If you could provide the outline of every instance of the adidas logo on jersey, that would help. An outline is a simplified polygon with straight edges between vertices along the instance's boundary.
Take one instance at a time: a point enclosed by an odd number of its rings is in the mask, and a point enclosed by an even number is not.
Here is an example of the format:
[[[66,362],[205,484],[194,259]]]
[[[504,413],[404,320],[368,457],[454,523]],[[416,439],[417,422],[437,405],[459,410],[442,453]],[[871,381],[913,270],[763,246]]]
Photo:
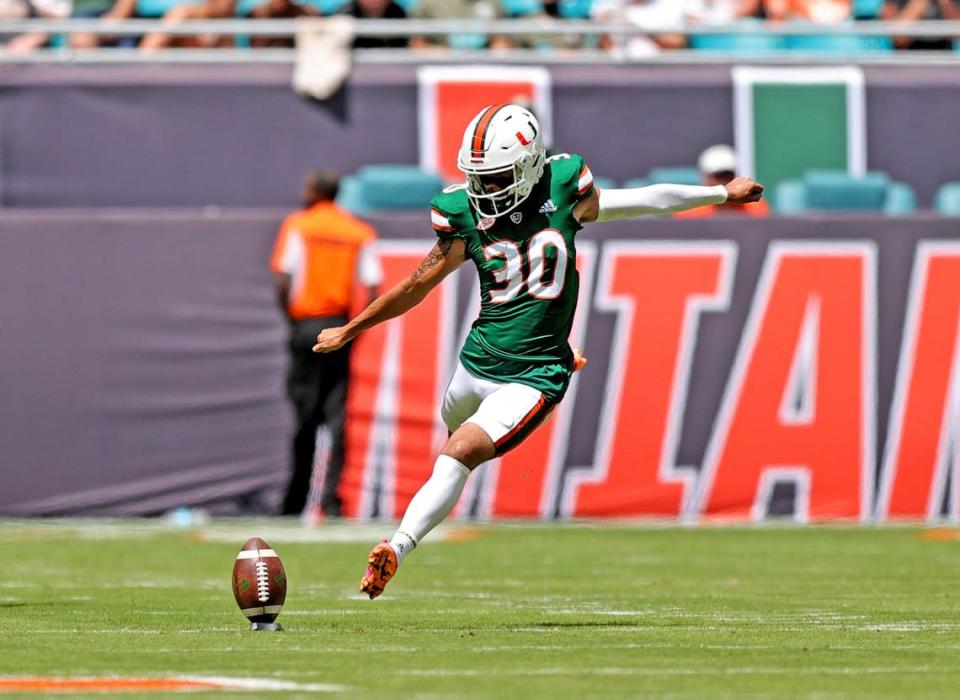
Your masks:
[[[557,206],[552,202],[552,199],[548,199],[539,209],[539,213],[544,214],[558,211],[557,210]]]

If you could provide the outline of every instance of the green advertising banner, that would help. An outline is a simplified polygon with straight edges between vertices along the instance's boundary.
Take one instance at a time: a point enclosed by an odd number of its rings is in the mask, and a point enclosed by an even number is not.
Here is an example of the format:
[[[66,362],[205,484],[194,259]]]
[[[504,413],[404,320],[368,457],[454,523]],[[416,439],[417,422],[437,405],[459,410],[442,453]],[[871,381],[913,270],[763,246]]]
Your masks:
[[[779,182],[800,177],[809,169],[843,170],[855,176],[866,173],[866,134],[863,72],[857,67],[823,68],[768,68],[736,67],[733,71],[736,146],[742,172],[763,181],[772,197]]]

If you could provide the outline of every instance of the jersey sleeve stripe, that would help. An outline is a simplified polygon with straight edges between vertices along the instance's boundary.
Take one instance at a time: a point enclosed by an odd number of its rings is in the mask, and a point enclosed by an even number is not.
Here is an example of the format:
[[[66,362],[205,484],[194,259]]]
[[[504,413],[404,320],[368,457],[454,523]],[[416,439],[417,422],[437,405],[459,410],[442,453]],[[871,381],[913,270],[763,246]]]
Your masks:
[[[451,225],[447,217],[435,209],[431,209],[431,219],[432,223],[436,226],[446,227],[450,227]]]
[[[578,184],[578,195],[584,194],[593,184],[594,179],[592,174],[588,167],[584,166],[580,173]]]
[[[453,231],[454,228],[446,217],[435,209],[431,209],[431,221],[434,229],[446,231]]]

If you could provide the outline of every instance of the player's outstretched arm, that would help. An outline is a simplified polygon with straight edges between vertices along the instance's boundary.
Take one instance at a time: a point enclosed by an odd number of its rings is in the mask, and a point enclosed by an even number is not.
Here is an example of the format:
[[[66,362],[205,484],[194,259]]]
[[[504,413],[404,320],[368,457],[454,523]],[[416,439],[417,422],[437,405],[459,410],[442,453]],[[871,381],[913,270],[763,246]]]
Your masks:
[[[421,302],[431,290],[465,261],[465,246],[462,238],[440,239],[409,277],[372,302],[359,314],[344,326],[326,329],[318,335],[316,344],[313,348],[313,352],[329,352],[339,349],[362,332],[385,321],[403,314]]]
[[[580,223],[598,222],[652,215],[663,216],[703,206],[727,203],[742,204],[758,201],[763,193],[763,186],[749,178],[737,177],[725,185],[709,186],[694,186],[661,184],[631,189],[608,189],[599,191],[595,188],[592,194],[575,207],[573,213]]]

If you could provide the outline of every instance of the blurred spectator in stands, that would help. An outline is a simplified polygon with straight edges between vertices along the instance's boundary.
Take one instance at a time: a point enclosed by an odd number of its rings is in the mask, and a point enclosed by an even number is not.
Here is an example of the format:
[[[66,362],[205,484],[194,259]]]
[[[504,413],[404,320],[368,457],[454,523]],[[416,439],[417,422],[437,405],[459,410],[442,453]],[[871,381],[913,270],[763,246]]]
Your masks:
[[[334,203],[339,187],[339,176],[331,171],[320,171],[309,175],[302,194],[304,209],[288,216],[281,226],[270,263],[275,274],[279,304],[290,321],[288,394],[295,411],[296,423],[292,446],[291,476],[282,507],[283,515],[299,515],[304,509],[310,488],[318,429],[325,425],[331,436],[331,445],[320,499],[323,512],[332,518],[340,515],[341,504],[338,488],[345,457],[344,429],[349,378],[349,345],[336,352],[321,354],[312,352],[317,336],[326,328],[344,325],[353,307],[354,290],[358,284],[366,288],[369,302],[374,299],[382,279],[382,271],[373,246],[377,235],[373,229]]]
[[[654,54],[663,49],[683,48],[686,44],[686,37],[678,31],[682,29],[684,23],[685,3],[679,0],[596,0],[591,9],[591,17],[597,20],[607,22],[625,22],[635,25],[650,34],[631,36],[622,48],[629,57],[640,57]],[[606,37],[602,44],[602,48],[617,48],[615,41]]]
[[[703,184],[708,186],[725,185],[736,177],[738,168],[737,158],[733,148],[728,145],[720,144],[709,147],[702,152],[698,160],[698,168],[700,172]],[[737,205],[725,204],[708,206],[675,214],[676,218],[711,218],[719,214],[725,214],[744,215],[750,217],[765,217],[769,215],[769,208],[765,199],[745,205]]]
[[[417,19],[439,19],[488,20],[501,19],[506,16],[500,3],[495,0],[417,0],[412,16]],[[443,36],[411,37],[410,47],[421,49],[446,46],[454,48],[484,48],[499,49],[508,48],[513,44],[507,37],[499,36],[488,37],[486,34],[451,34],[449,38]]]
[[[724,24],[748,17],[756,16],[761,11],[761,0],[597,0],[592,7],[591,16],[601,21],[618,21],[631,23],[648,32],[648,36],[635,36],[628,39],[625,49],[629,56],[641,56],[653,54],[662,49],[683,48],[687,44],[686,37],[679,31],[689,24]],[[610,47],[613,43],[607,39],[603,46]]]
[[[960,19],[960,4],[954,0],[886,0],[881,11],[881,19],[907,24],[923,20],[955,20]],[[920,50],[949,50],[953,48],[953,39],[945,37],[916,38],[904,37],[897,37],[894,42],[897,48]]]
[[[768,19],[776,21],[787,20],[799,20],[822,24],[835,24],[850,19],[852,15],[852,0],[764,0],[764,10]]]
[[[685,18],[688,22],[710,24],[724,24],[742,19],[757,16],[762,10],[762,0],[688,0],[685,5]]]
[[[402,6],[391,0],[354,0],[341,9],[339,13],[361,19],[405,19],[407,15],[406,11]],[[402,36],[390,37],[380,37],[369,36],[365,37],[355,37],[353,44],[353,48],[405,48],[408,44],[408,39]]]
[[[117,21],[129,19],[135,16],[136,6],[136,0],[116,0],[116,2],[107,2],[98,8],[92,4],[103,0],[73,0],[75,11],[72,16],[79,17],[99,17],[105,21]],[[78,49],[96,48],[102,46],[117,46],[127,48],[135,48],[140,38],[131,36],[123,37],[108,36],[86,33],[75,33],[70,38],[70,47]]]
[[[51,19],[63,19],[69,17],[71,12],[71,6],[69,1],[57,0],[5,0],[0,3],[0,21],[6,20],[38,18]],[[49,34],[44,32],[34,32],[11,37],[5,47],[6,50],[15,53],[26,53],[46,45],[51,38]]]
[[[297,2],[293,0],[268,0],[254,7],[246,17],[254,19],[293,19],[301,17],[319,16],[320,14],[315,7],[304,2]],[[251,37],[250,44],[252,48],[292,48],[295,44],[294,37],[260,37]]]
[[[177,5],[165,13],[162,19],[162,23],[171,24],[200,20],[228,19],[235,17],[236,0],[206,0],[196,5],[188,1]],[[159,32],[154,32],[144,36],[140,43],[140,50],[147,52],[168,48],[216,48],[233,46],[233,38],[229,36],[207,34],[192,36],[176,35]]]

